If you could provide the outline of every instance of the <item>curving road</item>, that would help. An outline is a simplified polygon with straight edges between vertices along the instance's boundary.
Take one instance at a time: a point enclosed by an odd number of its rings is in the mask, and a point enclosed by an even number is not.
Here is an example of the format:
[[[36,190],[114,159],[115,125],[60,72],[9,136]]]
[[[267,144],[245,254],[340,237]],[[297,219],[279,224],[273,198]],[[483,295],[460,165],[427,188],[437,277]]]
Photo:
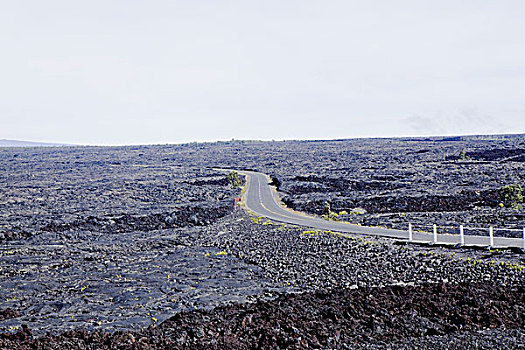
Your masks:
[[[247,176],[247,188],[243,198],[245,207],[258,215],[263,216],[275,221],[303,226],[323,230],[328,230],[345,233],[380,236],[404,240],[408,240],[408,230],[399,230],[371,227],[360,226],[342,222],[330,221],[296,212],[284,207],[281,203],[274,188],[269,185],[270,180],[268,176],[262,173],[247,171],[239,172]],[[494,237],[494,247],[506,248],[507,247],[512,247],[523,248],[523,239],[514,238]],[[465,235],[465,245],[470,246],[489,246],[490,241],[488,234],[484,237],[480,236]],[[456,244],[460,242],[459,235],[445,234],[438,234],[438,242],[441,244]],[[425,242],[432,243],[434,234],[413,232],[413,241],[418,242]]]

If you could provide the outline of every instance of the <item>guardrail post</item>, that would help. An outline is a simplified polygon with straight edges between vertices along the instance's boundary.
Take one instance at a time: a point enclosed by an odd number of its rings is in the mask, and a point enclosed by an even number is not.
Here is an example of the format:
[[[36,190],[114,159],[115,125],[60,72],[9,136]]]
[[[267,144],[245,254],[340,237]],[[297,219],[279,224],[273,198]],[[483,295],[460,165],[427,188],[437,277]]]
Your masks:
[[[438,240],[437,237],[437,226],[435,223],[433,226],[433,244],[436,244]]]
[[[410,222],[408,225],[408,242],[411,243],[413,239],[413,237],[412,226]],[[524,227],[524,231],[525,233],[525,229]],[[524,237],[525,239],[525,236]]]
[[[494,230],[492,226],[490,226],[489,229],[489,247],[491,247],[491,249],[494,245]]]
[[[464,229],[463,225],[460,225],[460,244],[462,247],[465,243],[464,236]]]
[[[523,242],[523,250],[525,250],[525,226],[523,229],[523,236],[522,234]]]

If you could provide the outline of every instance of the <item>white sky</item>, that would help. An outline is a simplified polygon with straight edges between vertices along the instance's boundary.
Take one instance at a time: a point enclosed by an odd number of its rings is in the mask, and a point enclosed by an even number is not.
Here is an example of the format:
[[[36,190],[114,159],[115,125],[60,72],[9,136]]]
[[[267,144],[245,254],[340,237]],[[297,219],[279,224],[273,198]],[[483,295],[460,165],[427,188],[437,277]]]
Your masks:
[[[91,0],[87,1],[55,0],[0,0],[0,138],[87,144],[177,143],[191,141],[239,139],[320,139],[352,137],[525,132],[525,1],[485,0],[352,1],[310,0],[219,1],[193,0]]]

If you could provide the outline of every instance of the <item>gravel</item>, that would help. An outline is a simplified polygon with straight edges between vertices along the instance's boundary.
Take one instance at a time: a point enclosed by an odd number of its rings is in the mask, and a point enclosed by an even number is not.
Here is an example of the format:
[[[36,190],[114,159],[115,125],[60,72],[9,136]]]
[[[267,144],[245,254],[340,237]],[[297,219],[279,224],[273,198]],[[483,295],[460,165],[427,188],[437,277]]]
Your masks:
[[[498,251],[459,249],[450,249],[400,244],[395,244],[390,240],[373,237],[359,236],[344,236],[328,231],[306,229],[274,223],[265,219],[240,215],[241,219],[232,224],[227,221],[218,223],[218,228],[224,234],[216,235],[213,228],[200,237],[198,244],[219,247],[248,262],[262,267],[266,278],[278,281],[284,286],[291,286],[300,290],[313,290],[323,288],[351,288],[369,286],[382,286],[401,283],[410,284],[448,282],[452,283],[467,282],[485,282],[497,285],[511,285],[524,283],[524,267],[525,257],[509,252]]]

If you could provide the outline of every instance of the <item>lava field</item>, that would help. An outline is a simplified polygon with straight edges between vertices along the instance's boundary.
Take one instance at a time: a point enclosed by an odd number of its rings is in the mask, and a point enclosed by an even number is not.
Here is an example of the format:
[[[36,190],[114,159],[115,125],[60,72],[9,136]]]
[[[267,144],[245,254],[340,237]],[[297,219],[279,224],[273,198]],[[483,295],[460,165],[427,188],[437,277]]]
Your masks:
[[[362,236],[347,237],[334,233],[287,225],[252,216],[232,205],[242,190],[231,186],[224,173],[214,168],[251,169],[270,174],[286,206],[320,216],[327,201],[339,219],[359,224],[405,228],[409,221],[418,229],[426,229],[434,223],[451,231],[461,224],[482,229],[492,224],[500,235],[516,236],[525,224],[525,210],[519,206],[502,205],[501,187],[524,183],[525,135],[412,139],[369,139],[283,142],[237,141],[172,145],[109,147],[0,148],[0,330],[0,349],[195,349],[316,348],[369,349],[396,348],[515,349],[525,345],[525,257],[510,251],[407,245],[387,239]]]

